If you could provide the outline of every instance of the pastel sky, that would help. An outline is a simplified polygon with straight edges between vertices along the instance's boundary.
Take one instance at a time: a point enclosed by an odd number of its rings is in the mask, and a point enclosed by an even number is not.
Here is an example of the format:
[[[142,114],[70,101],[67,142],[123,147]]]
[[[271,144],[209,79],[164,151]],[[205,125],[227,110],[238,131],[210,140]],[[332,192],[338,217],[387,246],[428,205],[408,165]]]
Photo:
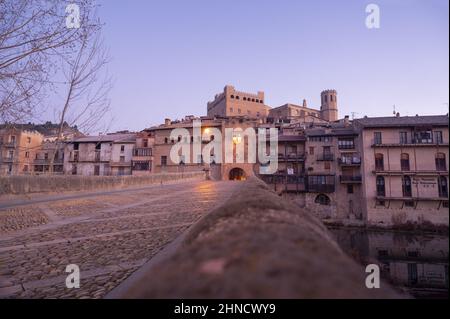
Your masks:
[[[104,36],[112,57],[109,69],[115,80],[115,86],[111,93],[114,121],[111,130],[139,130],[162,122],[167,117],[174,119],[189,115],[206,115],[206,103],[227,84],[234,85],[238,90],[252,92],[265,91],[267,104],[274,107],[287,103],[300,103],[306,98],[309,106],[318,108],[322,89],[337,89],[340,117],[355,112],[355,116],[392,116],[393,104],[402,115],[429,114],[444,114],[448,112],[449,90],[449,0],[400,0],[372,1],[350,0],[341,1],[257,0],[166,0],[162,1],[134,0],[101,0],[100,16],[105,24]],[[376,3],[381,10],[380,29],[368,29],[365,24],[367,14],[365,10],[368,3]]]

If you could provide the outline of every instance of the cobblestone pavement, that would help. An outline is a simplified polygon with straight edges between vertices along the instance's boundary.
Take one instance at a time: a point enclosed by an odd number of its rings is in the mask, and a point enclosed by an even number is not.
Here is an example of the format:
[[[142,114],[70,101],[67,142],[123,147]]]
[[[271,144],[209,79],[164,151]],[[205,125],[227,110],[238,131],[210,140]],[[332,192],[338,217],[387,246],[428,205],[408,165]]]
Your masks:
[[[190,181],[164,185],[154,185],[138,190],[125,190],[111,194],[100,194],[94,197],[80,195],[72,199],[42,201],[38,203],[0,209],[0,298],[101,298],[178,236],[203,215],[228,198],[239,183],[232,182]],[[66,288],[65,281],[68,274],[64,271],[69,264],[79,265],[81,273],[80,288],[70,289]]]

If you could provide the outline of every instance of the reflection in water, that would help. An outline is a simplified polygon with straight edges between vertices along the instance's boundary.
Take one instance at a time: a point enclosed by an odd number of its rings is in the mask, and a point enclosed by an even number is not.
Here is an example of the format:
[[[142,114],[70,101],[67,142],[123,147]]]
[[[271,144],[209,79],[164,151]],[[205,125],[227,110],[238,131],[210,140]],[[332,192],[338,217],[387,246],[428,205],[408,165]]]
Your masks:
[[[449,281],[448,276],[449,252],[449,241],[448,236],[429,234],[414,234],[402,232],[386,231],[372,231],[359,229],[339,228],[329,229],[334,235],[342,249],[362,264],[377,263],[380,267],[383,278],[394,286],[409,293],[417,298],[448,298]]]

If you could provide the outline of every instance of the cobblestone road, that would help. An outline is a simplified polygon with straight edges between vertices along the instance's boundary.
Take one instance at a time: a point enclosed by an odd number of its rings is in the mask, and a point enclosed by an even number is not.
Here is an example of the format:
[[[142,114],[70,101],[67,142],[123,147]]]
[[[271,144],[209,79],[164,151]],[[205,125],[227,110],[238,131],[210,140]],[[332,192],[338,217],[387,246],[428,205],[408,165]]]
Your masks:
[[[53,197],[47,201],[41,199],[34,204],[23,205],[0,209],[0,298],[101,298],[147,261],[166,245],[178,236],[203,215],[228,198],[239,183],[235,182],[190,181],[173,184],[150,186],[144,189],[123,191],[92,196],[77,195],[63,200]],[[81,271],[80,289],[66,289],[65,281],[68,274],[65,270],[68,264],[77,264]]]

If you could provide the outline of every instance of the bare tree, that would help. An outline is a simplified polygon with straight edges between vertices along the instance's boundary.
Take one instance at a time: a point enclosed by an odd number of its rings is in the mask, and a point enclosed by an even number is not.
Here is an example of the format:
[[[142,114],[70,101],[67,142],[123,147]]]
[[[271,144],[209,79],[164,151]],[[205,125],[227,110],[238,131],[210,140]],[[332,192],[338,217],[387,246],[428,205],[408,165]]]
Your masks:
[[[59,0],[0,0],[0,120],[4,122],[9,121],[16,122],[33,116],[36,108],[45,96],[45,88],[53,83],[53,77],[57,69],[57,58],[73,53],[82,35],[77,28],[67,28],[65,6],[70,2]],[[94,0],[70,0],[82,9],[80,19],[85,25],[91,28],[99,25],[99,21],[88,18],[96,6]]]
[[[101,28],[95,24],[89,24],[85,26],[81,25],[79,32],[80,34],[76,44],[76,48],[71,55],[62,56],[61,63],[61,71],[64,76],[64,80],[63,84],[59,85],[59,91],[64,93],[60,106],[56,109],[59,122],[59,129],[55,147],[55,153],[64,139],[64,124],[66,123],[70,126],[77,126],[78,129],[85,133],[91,132],[100,128],[102,120],[110,109],[110,100],[108,96],[112,86],[112,79],[108,76],[106,68],[109,61],[109,56],[101,37]],[[85,16],[88,21],[95,19],[93,16]],[[52,171],[54,162],[50,162],[50,170]],[[50,159],[54,161],[54,154]]]

